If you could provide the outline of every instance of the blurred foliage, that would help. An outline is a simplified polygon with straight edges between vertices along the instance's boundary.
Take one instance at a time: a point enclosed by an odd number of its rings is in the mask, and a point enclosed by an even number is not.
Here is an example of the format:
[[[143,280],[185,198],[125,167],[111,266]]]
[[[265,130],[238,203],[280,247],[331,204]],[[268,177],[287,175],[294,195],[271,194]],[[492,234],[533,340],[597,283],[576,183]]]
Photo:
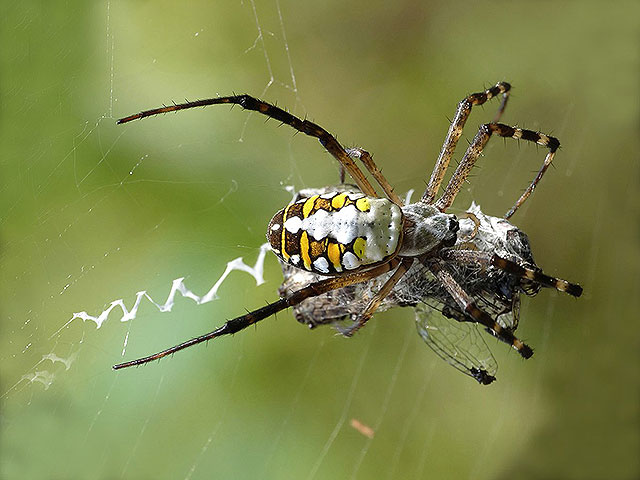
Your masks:
[[[0,219],[1,393],[0,477],[9,478],[302,478],[568,478],[620,479],[640,477],[638,405],[640,328],[637,319],[639,281],[638,2],[563,2],[300,2],[270,0],[206,2],[2,2],[0,9],[0,134],[2,178]],[[202,306],[179,298],[172,313],[161,313],[147,302],[132,323],[119,323],[115,311],[98,331],[92,322],[68,321],[77,310],[97,314],[119,297],[131,305],[142,288],[162,303],[173,279],[184,276],[191,290],[206,293],[233,257],[255,261],[269,217],[291,198],[284,186],[319,186],[336,182],[337,168],[316,142],[256,116],[223,107],[184,112],[116,128],[117,117],[165,103],[238,92],[253,93],[323,125],[347,145],[369,149],[399,192],[423,189],[459,99],[501,79],[515,87],[503,121],[553,134],[563,142],[555,164],[514,222],[529,234],[537,261],[549,273],[582,283],[586,293],[579,301],[547,291],[524,303],[519,333],[537,352],[527,363],[501,345],[490,342],[501,367],[497,384],[482,388],[437,359],[416,336],[410,309],[379,314],[357,337],[345,342],[327,328],[309,332],[285,313],[241,334],[189,350],[145,368],[111,372],[125,345],[127,360],[210,330],[227,319],[274,300],[281,273],[273,257],[266,262],[266,284],[259,287],[245,273],[232,273],[216,302]],[[489,214],[502,215],[537,170],[545,152],[529,145],[493,140],[454,208],[461,212],[475,199]],[[465,137],[493,115],[495,104],[473,113]],[[371,441],[348,425],[351,417],[377,429]],[[43,370],[55,374],[49,388],[23,378]],[[70,369],[41,357],[52,352],[61,357],[77,355]]]

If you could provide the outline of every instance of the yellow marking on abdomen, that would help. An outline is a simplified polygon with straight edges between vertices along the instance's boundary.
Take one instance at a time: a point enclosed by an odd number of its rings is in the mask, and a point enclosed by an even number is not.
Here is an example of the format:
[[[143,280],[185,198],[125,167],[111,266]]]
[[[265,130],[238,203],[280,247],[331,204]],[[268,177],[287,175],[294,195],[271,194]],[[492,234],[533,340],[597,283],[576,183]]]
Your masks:
[[[333,265],[336,271],[342,271],[341,260],[341,255],[340,248],[339,244],[333,243],[328,244],[327,252],[329,259]]]
[[[359,198],[355,203],[357,209],[363,212],[369,211],[370,209],[370,205],[369,200],[365,197],[361,198]]]
[[[305,201],[302,211],[303,211],[303,218],[307,218],[310,214],[313,209],[316,199],[319,198],[319,195],[314,195]]]
[[[341,193],[333,197],[333,198],[331,202],[332,207],[337,210],[343,207],[347,198],[347,193]]]
[[[311,261],[309,253],[309,242],[308,233],[305,231],[303,231],[300,237],[300,251],[304,266],[306,270],[311,270]]]
[[[287,216],[289,209],[293,204],[289,204],[285,209],[283,213],[282,224],[281,248],[282,257],[285,261],[289,261],[290,255],[286,251],[286,228],[283,227],[287,219]]]
[[[362,237],[358,237],[354,242],[353,246],[353,250],[356,255],[361,259],[365,259],[364,258],[366,247],[366,240]]]

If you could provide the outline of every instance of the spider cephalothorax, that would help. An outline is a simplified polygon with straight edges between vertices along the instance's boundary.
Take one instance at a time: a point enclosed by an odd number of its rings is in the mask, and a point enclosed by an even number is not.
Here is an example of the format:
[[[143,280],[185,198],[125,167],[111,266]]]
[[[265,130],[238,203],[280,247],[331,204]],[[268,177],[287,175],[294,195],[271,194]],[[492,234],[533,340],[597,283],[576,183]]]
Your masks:
[[[463,347],[470,334],[440,334],[446,330],[434,326],[433,312],[460,325],[480,325],[491,334],[515,348],[523,358],[530,358],[534,351],[514,335],[517,323],[520,292],[535,294],[542,287],[550,287],[578,297],[583,292],[580,286],[543,274],[533,261],[526,235],[507,221],[531,194],[551,163],[560,144],[558,140],[542,133],[498,123],[509,97],[510,85],[501,81],[496,86],[464,98],[459,104],[426,189],[419,201],[405,206],[367,152],[358,148],[345,150],[335,138],[319,125],[299,118],[273,105],[247,95],[213,98],[149,110],[118,120],[122,123],[166,112],[217,104],[236,104],[280,121],[305,134],[316,138],[354,180],[356,187],[319,190],[308,195],[300,195],[275,215],[269,224],[267,236],[274,252],[283,264],[285,277],[280,300],[227,322],[216,330],[150,356],[116,365],[117,369],[149,362],[201,342],[241,330],[288,307],[293,307],[297,317],[311,326],[347,316],[353,321],[340,332],[349,337],[365,324],[378,309],[396,305],[416,307],[419,333],[436,352],[459,369],[484,384],[493,382],[495,369],[475,342],[472,351]],[[532,142],[549,149],[542,166],[533,181],[502,219],[485,215],[473,205],[464,220],[446,213],[453,202],[488,141],[493,135]],[[501,96],[502,101],[492,122],[481,126],[441,195],[437,196],[464,126],[473,106],[482,104],[496,96]],[[378,194],[356,162],[360,161],[382,189],[384,197]]]

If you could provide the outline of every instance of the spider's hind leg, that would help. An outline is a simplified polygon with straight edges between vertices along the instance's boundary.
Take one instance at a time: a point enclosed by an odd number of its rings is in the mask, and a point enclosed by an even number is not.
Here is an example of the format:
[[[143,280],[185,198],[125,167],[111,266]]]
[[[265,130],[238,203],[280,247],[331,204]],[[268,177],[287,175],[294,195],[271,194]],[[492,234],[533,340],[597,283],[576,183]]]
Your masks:
[[[351,337],[354,333],[365,325],[367,321],[371,318],[382,302],[387,297],[394,287],[413,264],[414,258],[404,258],[396,270],[369,302],[366,308],[357,317],[354,324],[348,328],[340,331],[344,336]]]
[[[394,190],[375,163],[370,153],[360,148],[347,149],[348,155],[353,159],[359,159],[379,184],[389,199],[398,206],[403,206],[403,202]]]
[[[341,276],[327,278],[310,284],[270,304],[241,316],[228,321],[217,329],[213,331],[186,341],[180,344],[148,356],[114,365],[114,370],[141,365],[167,356],[194,345],[222,336],[236,333],[289,307],[294,306],[309,298],[315,297],[324,293],[351,285],[364,282],[390,271],[399,264],[399,260],[393,259],[388,262],[366,271],[353,273]]]
[[[245,94],[213,98],[171,105],[144,111],[119,119],[116,124],[127,123],[131,121],[169,112],[220,104],[236,104],[247,110],[255,111],[261,114],[279,121],[306,135],[317,138],[323,147],[347,170],[362,192],[371,197],[377,197],[376,192],[365,176],[335,137],[322,127],[308,120],[300,118],[276,106],[249,95]]]

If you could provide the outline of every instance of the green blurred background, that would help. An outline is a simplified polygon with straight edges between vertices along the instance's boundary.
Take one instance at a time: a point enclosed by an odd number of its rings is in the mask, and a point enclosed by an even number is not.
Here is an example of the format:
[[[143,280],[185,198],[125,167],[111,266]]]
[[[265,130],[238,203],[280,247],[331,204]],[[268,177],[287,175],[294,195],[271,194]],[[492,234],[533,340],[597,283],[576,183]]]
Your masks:
[[[1,401],[0,478],[567,478],[619,479],[639,477],[639,294],[638,2],[365,2],[225,1],[213,2],[2,2],[0,7],[1,281]],[[310,332],[285,312],[241,334],[192,349],[143,368],[113,372],[110,365],[175,344],[274,299],[282,274],[270,253],[265,264],[266,283],[258,287],[249,275],[235,271],[221,287],[219,300],[202,306],[180,297],[169,314],[144,301],[134,322],[121,323],[118,308],[98,330],[93,322],[68,321],[78,310],[97,315],[120,297],[130,308],[141,289],[163,304],[174,278],[183,277],[190,290],[203,295],[223,272],[227,261],[240,256],[253,265],[269,218],[291,198],[285,187],[320,186],[336,182],[338,168],[316,142],[240,109],[212,108],[159,117],[116,128],[115,118],[165,103],[239,92],[253,93],[322,124],[346,145],[367,147],[399,192],[423,188],[459,99],[501,79],[515,86],[503,121],[559,136],[564,148],[528,204],[512,220],[530,236],[537,262],[549,273],[582,283],[586,293],[579,301],[547,290],[523,303],[520,335],[537,350],[527,363],[503,345],[489,342],[501,366],[496,384],[483,388],[437,359],[416,334],[410,309],[379,314],[357,337],[346,341],[327,328]],[[477,200],[487,214],[502,215],[538,169],[545,152],[531,145],[493,140],[453,212]],[[471,139],[478,124],[492,117],[496,104],[474,111],[464,136]],[[373,441],[349,426],[352,418],[376,429]],[[45,355],[74,359],[69,368]]]

